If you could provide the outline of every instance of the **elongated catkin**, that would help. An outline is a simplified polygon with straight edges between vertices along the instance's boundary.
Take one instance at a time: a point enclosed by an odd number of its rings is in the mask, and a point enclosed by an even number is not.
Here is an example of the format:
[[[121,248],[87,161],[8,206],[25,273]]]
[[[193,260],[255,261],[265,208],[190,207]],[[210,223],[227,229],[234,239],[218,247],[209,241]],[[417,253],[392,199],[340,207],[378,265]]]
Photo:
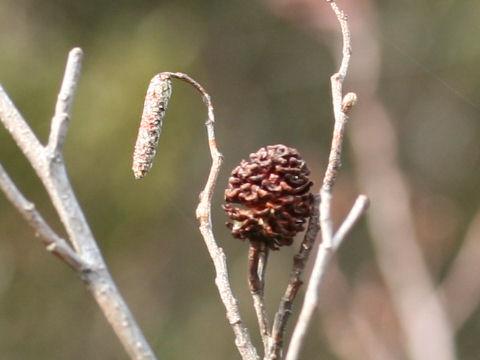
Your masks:
[[[153,77],[147,89],[141,121],[134,151],[132,169],[136,179],[141,179],[148,173],[152,166],[156,152],[162,128],[163,119],[172,91],[172,85],[169,73],[159,73]]]

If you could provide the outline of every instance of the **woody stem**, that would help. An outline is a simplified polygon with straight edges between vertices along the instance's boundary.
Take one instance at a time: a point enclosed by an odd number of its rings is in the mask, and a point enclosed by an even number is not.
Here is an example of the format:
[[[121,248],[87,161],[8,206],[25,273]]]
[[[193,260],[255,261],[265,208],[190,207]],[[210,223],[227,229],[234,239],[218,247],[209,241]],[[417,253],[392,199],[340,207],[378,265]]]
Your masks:
[[[269,249],[266,245],[265,241],[255,239],[250,241],[248,256],[248,281],[251,294],[254,302],[254,306],[265,351],[269,348],[268,347],[270,336],[269,323],[266,311],[264,297],[265,272],[266,270]]]

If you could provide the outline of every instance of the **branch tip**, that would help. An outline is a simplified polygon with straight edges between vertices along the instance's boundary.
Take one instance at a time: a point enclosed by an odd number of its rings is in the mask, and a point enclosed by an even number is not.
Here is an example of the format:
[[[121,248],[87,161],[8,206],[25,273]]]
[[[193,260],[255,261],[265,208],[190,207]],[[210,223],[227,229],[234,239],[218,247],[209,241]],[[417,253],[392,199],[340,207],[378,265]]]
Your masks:
[[[70,114],[75,92],[77,87],[81,71],[81,67],[83,56],[83,51],[78,47],[72,49],[69,53],[59,94],[58,93],[55,109],[55,113],[51,122],[51,128],[47,148],[51,152],[58,154],[62,153],[62,150],[69,124]]]
[[[73,56],[77,57],[85,55],[84,54],[82,48],[78,47],[75,47],[71,49],[69,53],[69,57],[70,56],[74,57]]]

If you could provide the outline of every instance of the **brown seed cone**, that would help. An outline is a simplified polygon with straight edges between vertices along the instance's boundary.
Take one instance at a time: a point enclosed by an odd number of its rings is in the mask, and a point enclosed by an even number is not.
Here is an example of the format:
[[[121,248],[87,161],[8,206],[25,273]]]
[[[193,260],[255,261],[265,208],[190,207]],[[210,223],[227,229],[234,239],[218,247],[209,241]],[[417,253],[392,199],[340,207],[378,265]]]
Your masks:
[[[284,245],[291,245],[294,236],[299,232],[304,230],[304,225],[312,211],[313,196],[309,191],[313,183],[308,178],[310,172],[305,162],[296,149],[281,145],[274,145],[259,149],[256,153],[250,154],[250,161],[242,160],[240,164],[232,171],[228,186],[225,192],[225,202],[243,205],[243,209],[226,203],[223,207],[232,222],[226,223],[235,238],[244,239],[248,238],[252,241],[265,241],[268,247],[275,250]]]

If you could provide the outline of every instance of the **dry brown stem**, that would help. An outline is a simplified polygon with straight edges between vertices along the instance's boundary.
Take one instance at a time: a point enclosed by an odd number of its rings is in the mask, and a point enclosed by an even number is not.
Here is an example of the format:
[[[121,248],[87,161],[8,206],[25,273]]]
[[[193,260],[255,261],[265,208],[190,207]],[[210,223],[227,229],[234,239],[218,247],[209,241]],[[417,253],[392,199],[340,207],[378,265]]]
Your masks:
[[[300,288],[303,283],[301,276],[304,270],[310,254],[320,229],[319,220],[319,205],[320,199],[318,195],[314,197],[313,206],[313,213],[309,220],[309,223],[303,240],[297,253],[294,257],[293,265],[289,283],[282,298],[277,312],[274,319],[271,342],[267,353],[270,359],[280,359],[282,355],[284,340],[284,336],[287,323],[292,311],[293,303]]]
[[[265,350],[266,352],[269,343],[270,335],[269,323],[264,298],[265,274],[269,250],[265,241],[250,241],[248,257],[248,282],[250,291],[253,301],[254,307],[258,322],[259,328]]]

